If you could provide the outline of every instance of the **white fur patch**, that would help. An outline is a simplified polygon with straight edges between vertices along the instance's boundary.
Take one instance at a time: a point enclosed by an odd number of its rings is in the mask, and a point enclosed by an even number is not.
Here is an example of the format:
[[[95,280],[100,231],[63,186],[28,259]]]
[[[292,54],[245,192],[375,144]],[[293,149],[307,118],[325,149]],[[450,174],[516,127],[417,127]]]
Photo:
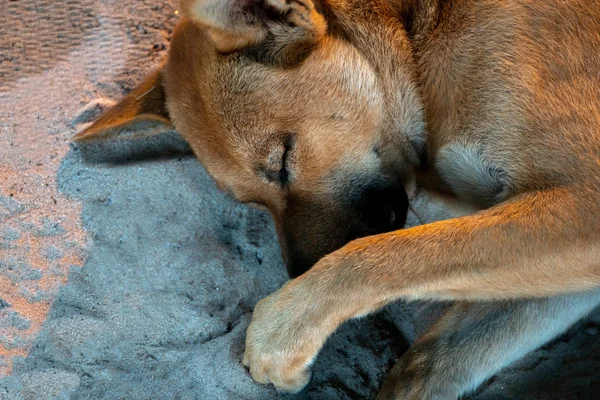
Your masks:
[[[453,191],[458,196],[474,203],[486,206],[490,206],[502,200],[506,194],[506,173],[486,160],[482,151],[477,146],[458,143],[452,143],[443,147],[438,153],[436,160],[436,167],[440,175]]]

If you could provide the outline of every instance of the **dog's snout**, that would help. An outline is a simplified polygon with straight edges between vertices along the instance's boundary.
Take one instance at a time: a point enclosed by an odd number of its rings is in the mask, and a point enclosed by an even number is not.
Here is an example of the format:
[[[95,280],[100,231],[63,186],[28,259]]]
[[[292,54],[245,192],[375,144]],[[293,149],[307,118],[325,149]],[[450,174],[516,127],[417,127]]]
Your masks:
[[[289,276],[294,277],[300,275],[309,269],[322,257],[342,247],[352,240],[367,236],[379,234],[403,228],[405,223],[408,209],[408,197],[403,185],[399,183],[393,183],[380,179],[369,179],[363,177],[348,180],[346,185],[338,189],[328,201],[317,202],[304,200],[290,202],[288,213],[278,229]]]

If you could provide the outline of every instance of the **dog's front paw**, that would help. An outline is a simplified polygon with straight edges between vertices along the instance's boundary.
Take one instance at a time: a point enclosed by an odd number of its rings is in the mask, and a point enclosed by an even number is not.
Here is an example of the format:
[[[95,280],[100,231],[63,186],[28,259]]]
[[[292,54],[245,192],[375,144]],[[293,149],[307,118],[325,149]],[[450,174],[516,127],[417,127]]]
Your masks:
[[[304,388],[310,380],[310,365],[324,342],[327,335],[319,327],[320,323],[312,317],[307,303],[310,293],[303,293],[301,288],[296,285],[288,284],[276,293],[260,301],[255,308],[252,321],[247,331],[245,352],[243,362],[249,369],[253,379],[258,382],[264,384],[272,383],[277,389],[287,392],[296,393]]]

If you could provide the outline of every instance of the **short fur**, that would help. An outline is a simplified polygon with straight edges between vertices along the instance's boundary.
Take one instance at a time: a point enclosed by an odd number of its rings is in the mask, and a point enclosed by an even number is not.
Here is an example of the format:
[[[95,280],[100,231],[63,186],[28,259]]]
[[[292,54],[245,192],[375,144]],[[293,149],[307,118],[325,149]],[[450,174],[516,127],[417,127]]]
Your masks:
[[[146,118],[173,123],[220,186],[241,201],[268,208],[274,218],[286,262],[293,276],[309,270],[257,304],[247,337],[244,360],[254,379],[294,393],[309,382],[309,367],[329,335],[345,321],[374,311],[397,299],[448,299],[458,301],[400,360],[381,390],[380,399],[455,399],[470,391],[511,362],[558,335],[600,303],[600,8],[594,0],[542,1],[510,0],[322,0],[182,0],[183,19],[175,32],[167,65],[77,139],[115,138],[124,124]],[[424,184],[482,208],[468,216],[401,230],[406,206],[403,187],[416,177]]]

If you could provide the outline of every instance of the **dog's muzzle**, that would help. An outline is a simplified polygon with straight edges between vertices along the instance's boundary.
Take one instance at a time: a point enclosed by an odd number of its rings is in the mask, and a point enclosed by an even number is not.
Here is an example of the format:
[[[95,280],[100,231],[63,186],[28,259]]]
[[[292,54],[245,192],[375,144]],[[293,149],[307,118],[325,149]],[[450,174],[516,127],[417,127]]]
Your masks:
[[[325,199],[305,199],[290,203],[288,211],[278,230],[283,255],[290,277],[297,277],[312,267],[319,259],[343,246],[354,239],[402,229],[405,225],[409,203],[407,194],[402,184],[394,183],[381,179],[369,180],[364,178],[348,180],[344,188],[339,188],[336,194]]]

